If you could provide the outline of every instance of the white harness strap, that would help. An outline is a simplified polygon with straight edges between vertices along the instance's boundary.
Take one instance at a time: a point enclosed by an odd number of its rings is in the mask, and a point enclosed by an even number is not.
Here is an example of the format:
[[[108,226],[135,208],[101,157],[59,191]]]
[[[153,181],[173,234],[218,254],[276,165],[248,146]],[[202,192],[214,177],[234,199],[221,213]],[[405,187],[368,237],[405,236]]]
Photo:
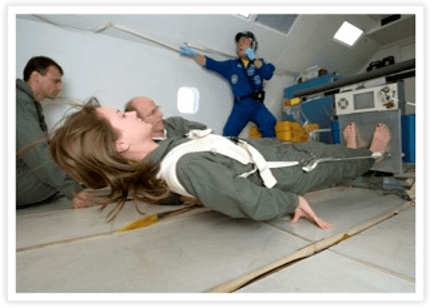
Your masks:
[[[238,145],[224,137],[211,134],[211,129],[206,130],[193,130],[187,135],[191,140],[180,145],[171,150],[164,158],[160,165],[160,170],[157,176],[164,179],[172,190],[176,193],[183,195],[193,197],[183,187],[180,183],[176,175],[176,165],[179,158],[188,153],[205,152],[211,152],[220,154],[231,158],[243,164],[254,164],[255,168],[251,171],[241,175],[238,177],[246,178],[258,170],[265,186],[271,189],[278,183],[269,168],[276,168],[291,167],[299,164],[299,162],[267,162],[260,152],[246,142],[241,140]]]
[[[232,158],[244,164],[253,163],[245,150],[235,145],[232,141],[220,136],[210,134],[212,130],[208,129],[206,130],[191,130],[188,136],[192,140],[184,143],[174,148],[165,156],[160,165],[160,170],[157,176],[164,179],[173,192],[183,195],[193,197],[184,188],[179,181],[176,174],[176,166],[179,159],[184,155],[189,153],[204,152],[212,152],[219,153]]]
[[[240,146],[246,149],[246,150],[251,156],[255,164],[255,168],[252,171],[239,175],[239,177],[247,178],[251,174],[252,174],[258,170],[263,181],[265,186],[268,188],[274,187],[277,183],[277,181],[273,175],[270,169],[277,168],[291,167],[300,164],[296,161],[277,161],[267,162],[260,152],[255,148],[243,140],[239,140]]]
[[[179,159],[184,155],[189,153],[204,152],[218,153],[231,158],[245,165],[250,164],[254,165],[254,169],[237,177],[245,178],[258,171],[261,178],[264,184],[267,188],[271,188],[275,186],[277,182],[270,169],[292,167],[301,164],[297,161],[275,161],[267,162],[260,152],[255,148],[243,140],[239,140],[238,145],[222,136],[211,134],[212,129],[204,130],[191,130],[187,136],[192,140],[179,145],[171,150],[160,163],[160,169],[157,175],[158,178],[163,178],[173,192],[186,196],[195,197],[188,193],[178,180],[176,173],[176,166]],[[378,153],[373,153],[372,155],[364,157],[336,158],[321,158],[315,159],[309,164],[301,168],[306,172],[311,172],[319,163],[331,161],[342,161],[356,159],[377,158],[385,155]]]

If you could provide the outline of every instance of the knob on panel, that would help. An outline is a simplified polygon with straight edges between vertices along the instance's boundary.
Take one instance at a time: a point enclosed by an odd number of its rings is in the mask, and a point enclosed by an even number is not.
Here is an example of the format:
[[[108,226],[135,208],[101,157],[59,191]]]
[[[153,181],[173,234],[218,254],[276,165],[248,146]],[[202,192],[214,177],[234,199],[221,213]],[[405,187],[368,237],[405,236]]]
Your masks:
[[[338,103],[338,107],[343,110],[344,110],[348,107],[349,103],[347,99],[343,98],[339,99]]]

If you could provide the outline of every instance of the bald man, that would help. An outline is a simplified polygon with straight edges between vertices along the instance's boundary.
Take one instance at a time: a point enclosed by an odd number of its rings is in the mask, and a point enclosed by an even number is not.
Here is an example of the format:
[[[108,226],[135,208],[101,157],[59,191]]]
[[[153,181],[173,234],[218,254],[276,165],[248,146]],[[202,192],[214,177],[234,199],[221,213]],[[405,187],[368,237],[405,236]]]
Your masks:
[[[180,137],[185,136],[191,129],[207,129],[206,125],[200,123],[187,120],[181,117],[171,117],[163,119],[163,114],[153,99],[143,96],[137,96],[126,103],[125,111],[136,111],[139,118],[148,123],[153,125],[153,140],[162,140],[167,138]]]

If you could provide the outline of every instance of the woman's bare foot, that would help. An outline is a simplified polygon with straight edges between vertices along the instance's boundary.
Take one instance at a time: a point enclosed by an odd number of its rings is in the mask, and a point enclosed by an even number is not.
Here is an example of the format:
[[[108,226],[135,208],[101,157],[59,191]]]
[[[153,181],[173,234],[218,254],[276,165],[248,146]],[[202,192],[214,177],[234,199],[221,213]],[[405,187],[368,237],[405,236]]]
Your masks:
[[[314,222],[319,228],[329,230],[333,228],[332,224],[326,222],[319,218],[313,211],[309,205],[306,199],[300,196],[299,197],[299,206],[296,208],[294,216],[290,223],[296,223],[300,220],[299,219],[303,217],[308,219]]]
[[[347,147],[350,148],[356,149],[359,147],[359,143],[356,126],[354,122],[349,122],[351,123],[348,123],[343,132],[343,136],[345,140]]]
[[[378,152],[382,154],[386,152],[388,146],[391,138],[390,132],[388,128],[385,124],[379,123],[376,127],[373,134],[373,137],[370,148],[371,152],[375,153]],[[380,162],[382,158],[376,160],[376,162]]]

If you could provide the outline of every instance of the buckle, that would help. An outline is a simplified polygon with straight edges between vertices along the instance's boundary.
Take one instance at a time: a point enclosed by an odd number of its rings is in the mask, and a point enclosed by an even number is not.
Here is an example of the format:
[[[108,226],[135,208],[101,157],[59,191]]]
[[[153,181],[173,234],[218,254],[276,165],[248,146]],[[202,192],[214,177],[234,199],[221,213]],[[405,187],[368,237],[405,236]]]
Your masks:
[[[238,137],[234,136],[231,136],[227,138],[232,141],[237,144],[238,144],[240,139]]]

